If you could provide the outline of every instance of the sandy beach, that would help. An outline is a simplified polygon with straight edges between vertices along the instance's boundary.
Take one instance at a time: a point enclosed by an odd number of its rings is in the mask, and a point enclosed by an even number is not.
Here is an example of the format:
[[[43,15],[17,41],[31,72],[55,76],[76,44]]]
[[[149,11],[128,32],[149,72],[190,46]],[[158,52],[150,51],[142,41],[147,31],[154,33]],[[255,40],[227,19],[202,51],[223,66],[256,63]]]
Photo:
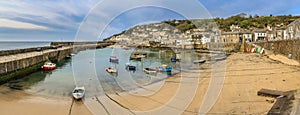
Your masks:
[[[258,54],[240,53],[231,54],[225,61],[216,62],[215,64],[226,64],[225,78],[223,82],[220,94],[216,96],[216,101],[206,114],[266,114],[273,104],[265,101],[273,99],[268,97],[257,96],[257,91],[262,88],[285,91],[300,89],[300,85],[299,80],[300,70],[299,66],[285,64],[273,58],[272,59]],[[134,91],[129,93],[125,92],[117,94],[110,94],[108,95],[112,100],[130,111],[138,114],[146,111],[150,113],[154,110],[165,107],[170,108],[176,114],[198,114],[201,107],[205,107],[207,105],[203,105],[205,95],[210,83],[212,83],[212,74],[213,70],[210,63],[208,62],[199,66],[192,67],[192,69],[185,71],[190,74],[178,74],[165,80],[162,86],[156,91],[151,94],[142,96],[140,95],[134,95],[139,93],[139,90]],[[14,114],[33,115],[43,114],[48,115],[65,115],[69,114],[76,115],[89,115],[93,113],[81,102],[73,102],[71,98],[54,98],[24,93],[23,91],[10,89],[4,86],[0,86],[0,114],[10,115]],[[179,91],[184,97],[184,95],[179,88],[186,85],[189,89],[184,91],[186,95],[191,95],[191,98],[187,96],[186,99],[177,97]],[[192,85],[194,80],[198,80],[196,85]],[[193,91],[193,86],[197,87]]]
[[[226,61],[226,77],[223,85],[222,90],[216,102],[213,106],[209,111],[208,114],[266,114],[271,108],[273,104],[266,101],[267,100],[272,100],[272,98],[266,97],[257,96],[257,92],[262,88],[284,91],[294,90],[300,88],[299,77],[300,72],[300,68],[296,66],[289,65],[279,62],[284,60],[277,61],[258,54],[249,54],[237,53],[228,57]],[[150,111],[155,108],[158,108],[167,104],[167,102],[171,100],[177,90],[179,85],[183,85],[180,81],[181,77],[177,75],[176,77],[170,78],[166,80],[164,85],[159,91],[152,95],[148,96],[136,96],[126,93],[121,94],[117,95],[111,95],[112,98],[118,102],[131,110],[140,111]],[[206,106],[202,105],[204,94],[205,94],[210,82],[211,78],[211,69],[204,69],[199,72],[201,73],[197,90],[192,102],[189,105],[184,111],[183,114],[197,114],[201,106]],[[203,68],[208,68],[210,64],[205,64],[200,67]],[[168,106],[172,106],[174,105],[166,105]]]
[[[88,115],[92,114],[89,111],[82,102],[76,102],[72,103],[72,98],[53,98],[44,96],[28,94],[23,92],[24,91],[17,90],[13,90],[3,86],[1,86],[0,89],[0,107],[1,109],[0,114],[3,115],[41,115],[39,114],[48,115],[68,115],[69,113],[73,115]],[[70,113],[70,111],[71,105],[72,105],[72,108]]]

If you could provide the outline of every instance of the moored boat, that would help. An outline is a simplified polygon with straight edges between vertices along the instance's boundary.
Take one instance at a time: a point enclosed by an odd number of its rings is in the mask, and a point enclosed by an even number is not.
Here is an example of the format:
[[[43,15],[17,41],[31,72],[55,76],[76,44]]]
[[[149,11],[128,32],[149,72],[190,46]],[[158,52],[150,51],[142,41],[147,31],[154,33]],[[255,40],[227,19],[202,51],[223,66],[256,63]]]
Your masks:
[[[130,70],[135,71],[136,70],[136,66],[128,66],[127,69]]]
[[[110,67],[105,69],[107,71],[105,72],[112,73],[117,73],[117,69],[115,68]]]
[[[128,70],[135,71],[136,70],[136,66],[131,65],[130,63],[126,63],[126,69]]]
[[[207,61],[205,60],[194,60],[193,62],[194,64],[201,63],[205,63]]]
[[[227,59],[227,57],[225,56],[221,57],[214,58],[214,60],[219,61]]]
[[[147,57],[144,55],[138,54],[140,55],[133,55],[129,58],[132,60],[142,60],[140,59]]]
[[[148,68],[144,68],[144,70],[143,68],[144,72],[148,74],[152,73],[156,73],[158,71],[156,69]]]
[[[162,72],[171,72],[172,71],[172,67],[171,66],[163,67],[161,66],[157,68],[157,71]]]
[[[171,60],[171,62],[174,62],[182,60],[180,58],[172,57]]]
[[[131,48],[127,47],[123,47],[124,50],[129,50]]]
[[[135,56],[131,56],[130,59],[131,60],[141,60],[143,58]]]
[[[83,98],[85,94],[85,88],[83,87],[77,87],[72,91],[72,95],[74,99],[78,100]]]
[[[111,56],[110,55],[109,62],[114,63],[119,63],[119,59],[115,56]]]
[[[133,60],[141,60],[143,58],[147,57],[147,53],[143,52],[135,52],[134,54],[130,56],[130,59]]]
[[[56,69],[56,64],[55,64],[51,62],[45,62],[43,66],[40,67],[44,70],[52,70]]]

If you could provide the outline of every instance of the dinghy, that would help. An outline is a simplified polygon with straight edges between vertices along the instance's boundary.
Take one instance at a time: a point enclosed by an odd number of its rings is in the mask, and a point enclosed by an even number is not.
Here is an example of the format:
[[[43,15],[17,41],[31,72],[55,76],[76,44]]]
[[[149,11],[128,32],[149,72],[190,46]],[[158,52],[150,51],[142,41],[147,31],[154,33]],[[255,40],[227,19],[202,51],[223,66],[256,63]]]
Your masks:
[[[112,73],[117,73],[117,69],[110,67],[105,69],[107,71],[105,72]]]
[[[83,98],[85,94],[85,88],[83,87],[77,87],[73,90],[72,94],[73,98],[77,100],[79,100]]]
[[[117,63],[118,64],[119,63],[119,59],[115,56],[110,56],[109,61],[109,62],[113,63]]]
[[[201,63],[205,63],[207,61],[205,60],[194,60],[193,62],[194,64]]]
[[[148,74],[152,73],[156,73],[158,71],[156,69],[148,68],[144,68],[144,72]]]
[[[222,57],[213,58],[215,59],[213,60],[219,61],[224,60],[228,57],[224,56]]]

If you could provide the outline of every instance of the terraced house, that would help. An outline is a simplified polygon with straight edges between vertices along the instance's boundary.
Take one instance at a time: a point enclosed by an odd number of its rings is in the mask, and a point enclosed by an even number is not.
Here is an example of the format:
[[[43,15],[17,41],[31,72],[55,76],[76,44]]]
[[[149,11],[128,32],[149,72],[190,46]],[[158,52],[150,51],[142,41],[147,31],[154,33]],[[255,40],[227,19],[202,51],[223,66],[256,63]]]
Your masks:
[[[300,39],[300,19],[296,20],[288,25],[286,30],[287,32],[287,39]]]

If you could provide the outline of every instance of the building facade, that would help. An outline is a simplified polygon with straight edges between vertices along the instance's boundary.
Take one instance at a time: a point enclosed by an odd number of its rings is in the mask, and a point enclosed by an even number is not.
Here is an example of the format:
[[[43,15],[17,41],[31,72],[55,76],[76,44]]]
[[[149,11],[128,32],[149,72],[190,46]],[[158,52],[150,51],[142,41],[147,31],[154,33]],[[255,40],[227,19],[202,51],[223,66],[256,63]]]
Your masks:
[[[253,31],[254,35],[254,41],[266,41],[266,39],[267,35],[265,30],[255,30]]]
[[[288,25],[286,30],[287,32],[287,39],[300,39],[300,19],[297,20],[293,22]]]
[[[243,33],[241,32],[222,32],[221,34],[221,38],[222,42],[229,43],[237,43],[242,41],[243,39]]]

